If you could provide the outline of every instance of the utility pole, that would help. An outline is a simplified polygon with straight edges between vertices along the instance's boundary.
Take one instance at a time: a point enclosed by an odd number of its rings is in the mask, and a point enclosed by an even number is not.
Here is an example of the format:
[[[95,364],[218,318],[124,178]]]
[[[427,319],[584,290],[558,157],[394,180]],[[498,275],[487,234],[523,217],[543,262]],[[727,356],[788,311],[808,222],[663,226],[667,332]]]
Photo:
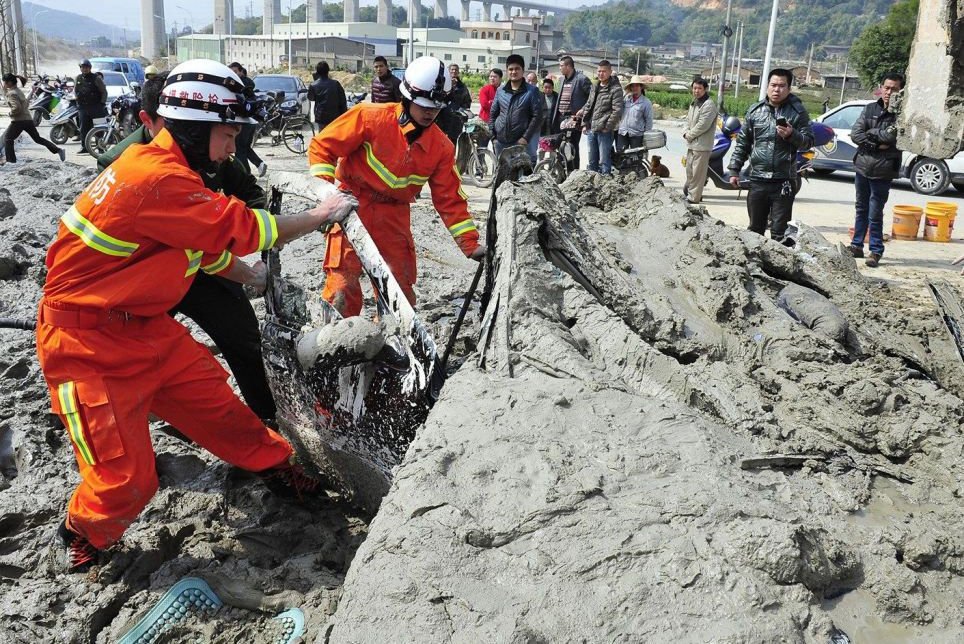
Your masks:
[[[641,52],[640,49],[637,49],[636,62],[636,75],[640,75],[640,56]]]
[[[408,57],[407,64],[411,64],[414,58],[414,22],[413,18],[414,14],[414,0],[409,0],[408,16],[409,30]]]
[[[849,67],[849,56],[846,62],[843,76],[841,89],[840,98],[838,105],[842,104],[844,101],[844,95],[846,87]]]
[[[306,68],[310,69],[309,41],[309,18],[308,5],[306,0],[305,9],[305,26],[306,34],[305,32],[306,62]],[[323,15],[323,4],[322,2],[321,10]]]
[[[723,38],[721,57],[721,61],[720,76],[718,86],[718,104],[720,111],[724,111],[724,97],[725,83],[726,61],[726,56],[729,39],[732,34],[732,30],[729,25],[731,17],[731,10],[732,0],[727,0],[727,6],[726,19],[721,31]]]
[[[738,98],[741,79],[742,52],[743,36],[745,27],[743,22],[740,22],[739,27],[738,50],[737,57],[736,78],[735,93],[734,98]]]
[[[811,80],[811,73],[812,61],[814,50],[814,43],[811,43],[810,50],[808,58],[806,78],[806,84],[809,85]]]
[[[766,91],[772,56],[773,45],[775,37],[775,30],[777,19],[779,4],[779,0],[773,0],[767,43],[764,62],[764,67],[761,73],[760,81],[759,100],[763,101],[766,95]]]
[[[291,2],[289,0],[288,5],[288,15],[289,19],[288,22],[288,53],[287,57],[288,69],[288,75],[291,75],[293,51],[292,48],[292,17]]]

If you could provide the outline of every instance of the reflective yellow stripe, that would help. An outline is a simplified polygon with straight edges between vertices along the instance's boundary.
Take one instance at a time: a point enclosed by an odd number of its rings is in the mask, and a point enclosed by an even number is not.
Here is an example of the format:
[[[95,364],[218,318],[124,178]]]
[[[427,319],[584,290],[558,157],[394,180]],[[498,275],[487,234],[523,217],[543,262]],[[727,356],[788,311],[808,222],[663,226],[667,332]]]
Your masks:
[[[83,243],[92,249],[108,255],[120,257],[128,257],[139,248],[138,244],[124,241],[111,236],[101,231],[93,224],[79,213],[75,206],[71,207],[60,219],[69,230],[80,238]]]
[[[310,166],[309,172],[314,176],[320,176],[335,177],[335,166],[330,164],[318,163]]]
[[[188,266],[184,277],[188,277],[194,274],[198,271],[203,253],[203,251],[196,251],[185,249],[188,260]]]
[[[61,410],[65,418],[70,437],[85,463],[89,465],[95,465],[95,461],[84,437],[82,420],[78,410],[75,385],[71,380],[58,386],[58,394]]]
[[[227,268],[231,261],[232,255],[229,251],[224,251],[219,257],[219,258],[210,264],[200,267],[206,274],[215,274]]]
[[[258,222],[260,239],[257,251],[267,250],[273,247],[276,242],[278,237],[277,222],[275,218],[269,211],[261,209],[253,209]]]
[[[450,233],[454,238],[466,233],[477,230],[475,225],[472,219],[468,219],[451,226],[448,229]]]
[[[383,164],[375,157],[370,143],[364,141],[363,146],[366,152],[366,161],[369,166],[382,180],[389,188],[398,189],[404,188],[413,185],[422,186],[428,181],[428,177],[414,174],[403,177],[397,177]]]
[[[459,195],[463,200],[468,201],[468,195],[463,191],[461,181],[461,175],[455,165],[453,165],[453,171],[458,181],[458,189],[457,191]]]

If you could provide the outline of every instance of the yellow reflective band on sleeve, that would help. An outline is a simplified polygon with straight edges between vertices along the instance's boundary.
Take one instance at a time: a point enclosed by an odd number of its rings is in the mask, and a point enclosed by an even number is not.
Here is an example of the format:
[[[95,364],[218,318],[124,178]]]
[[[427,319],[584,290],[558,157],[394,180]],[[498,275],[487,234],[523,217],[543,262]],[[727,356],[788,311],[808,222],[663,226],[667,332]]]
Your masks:
[[[395,175],[382,163],[377,158],[374,154],[371,144],[367,142],[362,143],[366,153],[366,161],[369,166],[390,189],[401,189],[412,185],[421,186],[428,182],[428,177],[414,174],[401,177]]]
[[[458,180],[458,193],[461,198],[467,202],[468,198],[467,194],[463,191],[461,181],[461,175],[455,165],[453,165],[453,171]]]
[[[92,249],[105,254],[118,257],[128,257],[134,253],[140,245],[124,241],[111,236],[101,231],[97,227],[79,213],[74,205],[60,218],[65,226],[73,233],[78,236],[83,243]]]
[[[205,266],[201,266],[201,270],[208,274],[215,274],[223,270],[228,267],[231,261],[232,255],[229,251],[224,251],[217,260]]]
[[[59,385],[57,391],[61,410],[64,415],[70,437],[85,463],[91,466],[95,465],[95,460],[84,436],[82,420],[78,408],[76,396],[76,390],[74,382],[70,381]]]
[[[195,274],[199,268],[203,253],[203,251],[196,251],[188,249],[184,250],[188,260],[188,266],[184,276],[188,277]]]
[[[449,227],[448,230],[453,237],[457,237],[466,233],[477,230],[473,220],[470,218]]]
[[[317,164],[312,164],[309,169],[310,174],[317,177],[335,177],[335,166],[330,164],[319,163]]]
[[[259,245],[257,250],[262,251],[272,248],[276,242],[278,237],[277,224],[276,218],[268,211],[263,209],[253,209],[258,222],[259,230]]]

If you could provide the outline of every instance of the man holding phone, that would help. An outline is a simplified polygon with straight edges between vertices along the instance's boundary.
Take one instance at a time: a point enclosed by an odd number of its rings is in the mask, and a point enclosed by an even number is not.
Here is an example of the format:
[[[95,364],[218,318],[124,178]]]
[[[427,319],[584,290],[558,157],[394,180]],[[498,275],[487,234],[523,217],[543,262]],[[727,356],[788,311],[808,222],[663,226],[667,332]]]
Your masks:
[[[779,68],[769,71],[766,99],[751,106],[748,110],[729,165],[731,183],[738,187],[740,170],[748,158],[750,165],[750,187],[747,203],[749,230],[763,235],[769,223],[771,239],[782,243],[792,212],[793,203],[799,184],[796,167],[796,154],[798,150],[813,147],[813,138],[809,114],[800,99],[791,93],[792,74],[789,70]]]

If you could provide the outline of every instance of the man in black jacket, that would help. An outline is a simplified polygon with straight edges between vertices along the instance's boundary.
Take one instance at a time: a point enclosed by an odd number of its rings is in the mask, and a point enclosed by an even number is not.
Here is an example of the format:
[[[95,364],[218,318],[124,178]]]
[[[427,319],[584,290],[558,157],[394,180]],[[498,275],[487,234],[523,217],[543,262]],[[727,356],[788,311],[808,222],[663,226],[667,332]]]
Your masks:
[[[80,127],[81,154],[89,152],[85,147],[86,136],[93,127],[93,119],[107,117],[106,103],[108,95],[103,78],[99,75],[92,72],[92,66],[90,60],[84,59],[79,65],[81,73],[76,77],[74,89],[77,102]]]
[[[257,290],[263,290],[266,273],[264,265],[260,262],[251,267],[239,259],[229,270],[228,279],[198,271],[186,295],[171,313],[180,313],[195,321],[221,351],[231,370],[247,405],[265,422],[273,422],[276,412],[275,404],[267,382],[262,358],[259,322],[241,284],[249,284]],[[98,170],[104,170],[132,145],[147,144],[165,125],[164,119],[158,115],[159,98],[167,76],[165,72],[145,81],[141,94],[140,128],[98,158]],[[235,157],[218,165],[214,174],[201,173],[202,180],[208,189],[241,199],[251,208],[267,208],[267,196],[251,173]]]
[[[855,258],[864,257],[863,244],[869,227],[869,255],[864,262],[869,267],[877,267],[884,251],[883,232],[883,209],[888,199],[892,180],[898,177],[902,153],[896,146],[896,115],[889,110],[891,96],[904,87],[904,77],[897,73],[888,73],[883,77],[878,100],[866,106],[852,128],[851,139],[859,147],[854,158],[856,191],[854,235],[848,249]]]
[[[577,112],[586,104],[592,87],[591,81],[581,72],[575,70],[573,59],[569,56],[563,56],[559,61],[562,76],[561,83],[558,89],[559,97],[552,113],[547,116],[552,120],[552,132],[559,132],[561,122]],[[572,132],[571,139],[575,153],[570,170],[578,169],[580,164],[579,150],[582,128],[575,128]]]
[[[729,182],[738,187],[741,167],[749,158],[750,168],[750,187],[747,203],[750,230],[763,236],[769,223],[773,241],[783,242],[787,226],[792,216],[792,208],[799,181],[796,166],[796,154],[798,150],[807,150],[814,145],[809,115],[801,100],[790,92],[792,74],[788,69],[776,68],[769,73],[766,99],[751,106],[748,110],[728,167],[732,175]]]
[[[315,80],[308,88],[308,99],[314,102],[314,116],[319,132],[339,116],[347,111],[347,101],[345,91],[338,81],[329,78],[330,67],[327,62],[322,61],[317,64],[314,76]]]
[[[460,78],[460,67],[456,64],[452,64],[447,68],[452,82],[452,87],[446,104],[435,121],[455,146],[466,121],[457,111],[461,109],[470,110],[472,102],[471,92]]]

